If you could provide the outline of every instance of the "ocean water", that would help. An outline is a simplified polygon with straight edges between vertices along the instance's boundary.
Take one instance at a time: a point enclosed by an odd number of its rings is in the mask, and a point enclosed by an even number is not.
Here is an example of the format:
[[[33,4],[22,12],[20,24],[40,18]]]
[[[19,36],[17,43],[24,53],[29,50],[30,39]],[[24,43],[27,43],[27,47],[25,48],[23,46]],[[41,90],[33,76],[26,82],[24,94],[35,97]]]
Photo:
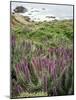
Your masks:
[[[19,13],[24,16],[28,16],[32,19],[31,20],[37,21],[41,21],[48,20],[46,21],[57,19],[58,20],[69,19],[73,19],[73,6],[69,5],[59,5],[47,4],[43,4],[29,3],[14,2],[12,2],[11,5],[11,11],[13,12],[14,9],[18,6],[22,6],[26,8],[27,8],[28,11],[24,13]]]

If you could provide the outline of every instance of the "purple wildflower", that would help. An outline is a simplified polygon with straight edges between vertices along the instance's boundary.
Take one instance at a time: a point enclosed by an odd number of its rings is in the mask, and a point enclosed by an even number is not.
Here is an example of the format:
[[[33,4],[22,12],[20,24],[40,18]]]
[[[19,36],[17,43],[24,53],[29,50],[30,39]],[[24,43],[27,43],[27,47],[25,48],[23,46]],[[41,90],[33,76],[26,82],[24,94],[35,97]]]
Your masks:
[[[19,64],[16,64],[16,74],[20,73],[19,72]]]
[[[21,86],[19,85],[16,86],[16,91],[20,94],[22,91],[23,93],[23,90]]]
[[[11,38],[12,47],[14,47],[16,43],[16,38],[13,34]]]

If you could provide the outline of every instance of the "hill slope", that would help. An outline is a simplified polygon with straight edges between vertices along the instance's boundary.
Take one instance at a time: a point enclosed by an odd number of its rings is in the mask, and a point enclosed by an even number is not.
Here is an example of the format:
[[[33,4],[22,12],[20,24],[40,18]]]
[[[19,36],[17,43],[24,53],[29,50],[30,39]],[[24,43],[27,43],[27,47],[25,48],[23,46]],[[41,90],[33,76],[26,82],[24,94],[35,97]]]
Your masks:
[[[21,37],[25,39],[26,37],[26,39],[30,39],[32,41],[36,43],[44,45],[43,44],[44,42],[45,46],[65,46],[67,47],[70,46],[68,47],[72,46],[73,32],[73,21],[71,20],[66,20],[58,21],[56,20],[48,22],[42,21],[44,22],[34,22],[30,21],[30,20],[26,15],[25,17],[21,15],[17,14],[13,14],[15,15],[12,15],[11,21],[12,29],[13,33],[19,38],[20,37],[21,39]]]

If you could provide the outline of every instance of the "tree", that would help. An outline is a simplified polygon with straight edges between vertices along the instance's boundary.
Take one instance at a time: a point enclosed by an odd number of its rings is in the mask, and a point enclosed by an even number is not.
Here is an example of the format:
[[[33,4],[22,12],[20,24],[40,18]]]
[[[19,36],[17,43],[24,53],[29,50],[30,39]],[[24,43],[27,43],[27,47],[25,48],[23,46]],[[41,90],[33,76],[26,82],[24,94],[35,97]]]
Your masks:
[[[22,7],[24,6],[17,6],[14,10],[15,13],[24,13],[28,11],[27,8]]]

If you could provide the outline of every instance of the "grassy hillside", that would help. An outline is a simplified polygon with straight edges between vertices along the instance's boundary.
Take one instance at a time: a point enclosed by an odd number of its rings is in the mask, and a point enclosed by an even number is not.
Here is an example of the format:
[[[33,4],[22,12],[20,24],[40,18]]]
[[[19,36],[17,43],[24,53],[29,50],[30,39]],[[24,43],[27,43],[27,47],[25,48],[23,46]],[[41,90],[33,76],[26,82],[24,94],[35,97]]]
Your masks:
[[[46,46],[67,46],[65,47],[69,46],[67,45],[72,46],[72,42],[71,44],[73,37],[73,21],[71,20],[53,21],[47,22],[33,22],[27,21],[24,17],[19,15],[14,15],[16,16],[11,16],[13,17],[12,19],[12,23],[14,26],[12,28],[13,33],[19,37],[24,37],[24,38],[32,40],[33,42],[37,42],[41,44],[45,43]]]
[[[11,54],[11,67],[12,87],[12,91],[11,93],[13,97],[24,97],[43,96],[48,96],[73,94],[74,91],[73,86],[73,20],[55,20],[47,22],[48,21],[39,22],[31,21],[26,15],[25,17],[21,15],[17,14],[12,14],[11,17],[11,49],[12,47]]]

